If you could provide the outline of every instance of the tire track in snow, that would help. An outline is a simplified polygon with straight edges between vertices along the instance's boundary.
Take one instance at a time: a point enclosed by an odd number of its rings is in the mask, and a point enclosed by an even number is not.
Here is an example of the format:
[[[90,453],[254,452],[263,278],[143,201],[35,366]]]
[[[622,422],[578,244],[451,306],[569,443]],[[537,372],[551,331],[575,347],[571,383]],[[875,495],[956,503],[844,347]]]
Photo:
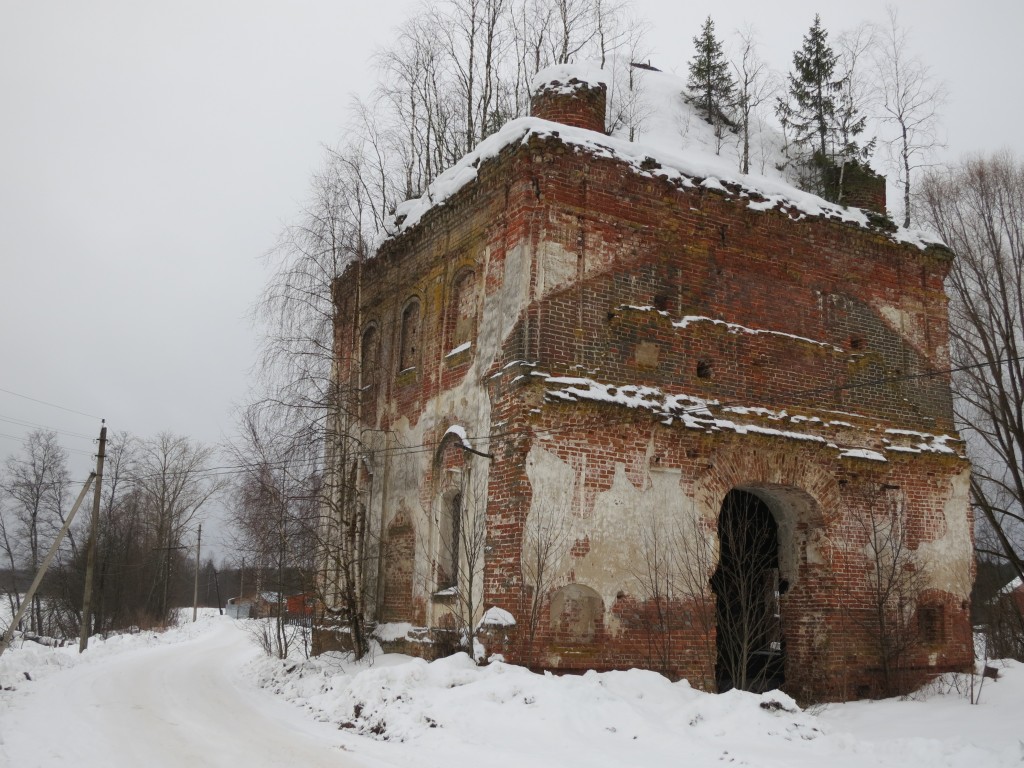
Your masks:
[[[314,722],[303,712],[258,688],[244,673],[245,664],[258,653],[248,636],[231,621],[224,618],[192,640],[111,654],[50,675],[12,703],[0,725],[0,765],[48,768],[64,765],[86,768],[213,766],[290,766],[343,768],[360,765],[341,750],[342,736],[330,725]]]

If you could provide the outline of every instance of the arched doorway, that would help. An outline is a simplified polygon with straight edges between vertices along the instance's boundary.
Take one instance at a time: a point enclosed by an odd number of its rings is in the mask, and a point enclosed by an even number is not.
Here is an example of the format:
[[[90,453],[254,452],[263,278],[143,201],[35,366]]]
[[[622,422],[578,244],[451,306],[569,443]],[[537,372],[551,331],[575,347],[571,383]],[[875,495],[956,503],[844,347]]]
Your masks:
[[[771,509],[760,497],[749,491],[734,489],[725,496],[719,517],[718,530],[720,549],[719,563],[712,577],[711,586],[716,595],[716,682],[719,693],[733,688],[759,692],[779,687],[784,681],[784,651],[780,620],[779,596],[786,591],[787,584],[779,579],[779,527]]]

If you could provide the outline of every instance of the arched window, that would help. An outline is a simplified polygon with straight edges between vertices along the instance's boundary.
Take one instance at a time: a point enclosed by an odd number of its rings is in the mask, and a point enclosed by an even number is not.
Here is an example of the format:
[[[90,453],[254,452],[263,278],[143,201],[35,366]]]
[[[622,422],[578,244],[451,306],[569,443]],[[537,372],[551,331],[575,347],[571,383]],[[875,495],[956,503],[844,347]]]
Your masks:
[[[462,514],[462,495],[459,491],[445,499],[441,510],[440,531],[440,547],[438,559],[438,589],[455,588],[458,584]]]
[[[402,314],[399,362],[399,372],[416,367],[418,362],[419,348],[420,314],[420,305],[418,299],[413,299],[405,307]]]
[[[474,341],[476,326],[475,272],[467,269],[460,272],[454,280],[448,314],[450,333],[450,348],[454,349]]]
[[[360,396],[359,405],[361,419],[370,424],[375,424],[377,415],[379,359],[379,348],[377,328],[371,325],[365,329],[362,338],[360,353]]]

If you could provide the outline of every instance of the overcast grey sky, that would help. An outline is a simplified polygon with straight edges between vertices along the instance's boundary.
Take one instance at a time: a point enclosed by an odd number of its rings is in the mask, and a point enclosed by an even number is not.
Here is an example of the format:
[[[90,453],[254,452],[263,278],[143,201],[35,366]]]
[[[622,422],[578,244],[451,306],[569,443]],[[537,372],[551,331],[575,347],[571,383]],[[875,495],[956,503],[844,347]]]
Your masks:
[[[16,452],[34,424],[60,430],[76,477],[87,475],[101,416],[112,429],[148,436],[165,429],[214,443],[232,433],[232,406],[246,399],[256,337],[246,315],[266,276],[261,258],[305,195],[309,176],[322,158],[322,145],[337,142],[351,92],[367,93],[372,75],[370,57],[415,2],[180,0],[173,2],[0,1],[0,457]],[[980,0],[971,4],[917,0],[898,4],[902,22],[912,29],[912,46],[950,87],[946,110],[947,158],[1009,146],[1023,156],[1021,88],[1016,84],[1024,3]],[[862,21],[884,21],[885,3],[746,2],[712,3],[636,0],[634,10],[652,23],[649,39],[653,65],[683,74],[701,23],[710,13],[722,38],[748,23],[757,30],[765,59],[784,72],[817,11],[832,36]],[[81,414],[36,403],[10,393],[47,401]]]

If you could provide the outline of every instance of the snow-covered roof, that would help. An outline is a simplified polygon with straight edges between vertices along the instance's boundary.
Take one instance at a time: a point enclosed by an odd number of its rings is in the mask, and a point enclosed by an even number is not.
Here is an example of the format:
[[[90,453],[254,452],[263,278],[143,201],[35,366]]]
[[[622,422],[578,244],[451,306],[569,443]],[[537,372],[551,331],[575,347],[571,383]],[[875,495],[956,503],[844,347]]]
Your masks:
[[[633,72],[643,105],[637,112],[645,115],[632,141],[617,133],[610,136],[533,117],[523,117],[510,121],[441,175],[428,188],[424,195],[398,205],[390,234],[395,237],[418,224],[429,210],[441,205],[476,178],[480,165],[513,145],[526,143],[533,137],[553,137],[595,157],[612,158],[629,164],[638,175],[664,179],[683,188],[705,188],[720,191],[758,211],[781,209],[795,218],[820,217],[871,227],[869,216],[862,210],[839,205],[797,188],[786,176],[781,136],[767,128],[757,135],[751,163],[756,173],[740,174],[735,136],[723,143],[714,130],[684,98],[685,80],[667,73],[638,69]],[[540,72],[533,84],[570,77],[591,82],[607,82],[611,78],[592,67],[565,65]],[[933,233],[897,227],[886,235],[895,241],[914,244],[920,248],[941,243]]]

